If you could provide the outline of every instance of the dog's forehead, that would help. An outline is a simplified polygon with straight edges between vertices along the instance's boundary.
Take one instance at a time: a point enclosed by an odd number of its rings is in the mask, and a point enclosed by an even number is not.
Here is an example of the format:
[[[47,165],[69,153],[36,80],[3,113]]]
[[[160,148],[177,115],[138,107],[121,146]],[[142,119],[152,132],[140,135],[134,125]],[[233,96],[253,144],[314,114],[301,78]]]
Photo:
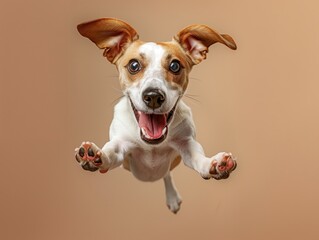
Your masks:
[[[138,50],[140,55],[150,61],[154,63],[159,63],[164,61],[169,61],[172,59],[177,59],[182,62],[184,66],[187,66],[187,58],[185,53],[179,45],[172,41],[170,42],[147,42],[140,45]]]
[[[142,44],[139,49],[139,53],[143,55],[159,56],[163,56],[165,52],[164,48],[156,43],[154,42],[147,42],[143,44]]]
[[[148,42],[143,44],[139,47],[139,55],[143,58],[148,62],[148,64],[154,65],[156,66],[161,64],[163,58],[167,55],[164,48],[156,43],[152,42]]]

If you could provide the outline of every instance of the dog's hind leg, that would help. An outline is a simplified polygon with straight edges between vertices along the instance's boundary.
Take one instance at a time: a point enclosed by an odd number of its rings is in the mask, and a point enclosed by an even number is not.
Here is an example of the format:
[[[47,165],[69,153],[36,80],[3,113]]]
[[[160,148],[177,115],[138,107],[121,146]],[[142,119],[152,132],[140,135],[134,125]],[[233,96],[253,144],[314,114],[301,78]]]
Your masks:
[[[176,188],[170,172],[168,172],[168,173],[164,178],[165,189],[166,195],[166,203],[170,211],[171,211],[176,214],[179,211],[182,200]]]

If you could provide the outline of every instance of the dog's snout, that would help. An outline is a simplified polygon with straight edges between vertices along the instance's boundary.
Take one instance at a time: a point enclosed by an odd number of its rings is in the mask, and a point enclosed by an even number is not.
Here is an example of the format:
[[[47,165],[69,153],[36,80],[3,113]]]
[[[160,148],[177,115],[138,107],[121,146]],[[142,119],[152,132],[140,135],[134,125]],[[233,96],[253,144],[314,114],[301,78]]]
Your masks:
[[[161,90],[157,89],[148,89],[143,92],[143,100],[145,104],[149,107],[153,109],[157,109],[157,108],[161,107],[165,100],[165,96],[163,92]]]

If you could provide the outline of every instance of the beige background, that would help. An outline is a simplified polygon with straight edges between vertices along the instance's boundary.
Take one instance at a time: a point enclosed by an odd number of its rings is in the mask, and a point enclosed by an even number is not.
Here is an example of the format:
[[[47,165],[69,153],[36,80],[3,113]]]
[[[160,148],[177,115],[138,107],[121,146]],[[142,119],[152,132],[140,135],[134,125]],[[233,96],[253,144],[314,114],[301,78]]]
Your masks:
[[[170,1],[71,1],[2,1],[0,5],[1,47],[0,77],[1,81],[0,147],[2,152],[0,174],[0,239],[46,240],[67,239],[85,240],[90,239],[146,239],[220,239],[224,240],[301,239],[319,239],[318,145],[319,133],[318,89],[319,85],[319,6],[318,1],[275,1]],[[108,130],[115,101],[120,95],[115,67],[108,63],[96,47],[77,33],[76,24],[100,17],[115,17],[125,20],[137,29],[143,40],[168,41],[181,28],[194,23],[206,24],[232,36],[237,41],[238,51],[232,51],[221,45],[212,46],[207,60],[194,68],[188,92],[196,101],[185,97],[186,102],[192,107],[197,128],[198,139],[203,145],[208,156],[223,150],[232,151],[238,158],[239,168],[227,181],[204,181],[193,171],[181,164],[174,172],[176,183],[184,200],[181,211],[175,216],[166,209],[163,182],[141,183],[125,170],[117,169],[105,175],[83,171],[74,160],[73,149],[84,140],[91,140],[102,146],[108,137]]]

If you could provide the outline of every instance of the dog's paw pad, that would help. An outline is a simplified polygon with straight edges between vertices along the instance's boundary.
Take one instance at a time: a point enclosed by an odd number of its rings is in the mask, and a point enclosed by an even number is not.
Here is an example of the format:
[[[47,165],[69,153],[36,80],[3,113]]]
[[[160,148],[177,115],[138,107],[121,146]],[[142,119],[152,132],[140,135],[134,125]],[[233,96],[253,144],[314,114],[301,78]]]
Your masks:
[[[80,147],[75,149],[76,154],[75,155],[76,160],[78,161],[84,170],[93,171],[95,171],[99,169],[99,168],[103,163],[102,158],[102,154],[100,150],[94,143],[88,142],[83,142]],[[102,172],[106,172],[106,170],[101,170]]]
[[[237,165],[237,163],[233,157],[231,153],[220,153],[213,157],[213,159],[212,164],[209,172],[212,176],[214,178],[217,180],[223,179],[227,179],[229,177],[230,173],[236,169]]]

